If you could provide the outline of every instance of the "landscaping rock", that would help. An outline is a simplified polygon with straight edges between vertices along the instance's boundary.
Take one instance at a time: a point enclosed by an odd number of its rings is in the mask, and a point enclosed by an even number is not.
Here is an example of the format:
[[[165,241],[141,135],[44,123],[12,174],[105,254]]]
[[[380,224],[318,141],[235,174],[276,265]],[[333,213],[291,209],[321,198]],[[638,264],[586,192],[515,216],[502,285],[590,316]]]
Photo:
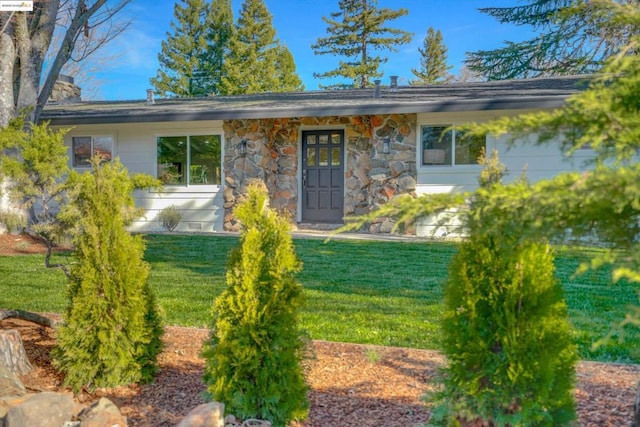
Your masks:
[[[22,383],[15,374],[10,371],[7,367],[0,363],[0,398],[7,396],[21,396],[26,394],[26,389]]]
[[[241,427],[272,427],[272,426],[271,422],[262,420],[254,419],[247,419],[249,420],[245,420],[242,424]]]
[[[10,407],[4,419],[4,427],[46,426],[60,426],[73,417],[75,404],[71,395],[46,392],[32,395],[17,405]]]
[[[20,335],[17,330],[10,329],[0,331],[0,365],[4,365],[12,374],[22,375],[28,373],[33,369],[26,355]]]
[[[119,409],[113,402],[106,398],[101,398],[88,407],[82,410],[78,416],[80,422],[79,427],[112,427],[116,426],[123,427],[127,427],[127,419],[121,414]]]
[[[223,403],[215,402],[211,402],[204,404],[198,406],[189,412],[181,421],[176,427],[225,427],[224,409],[225,407]]]

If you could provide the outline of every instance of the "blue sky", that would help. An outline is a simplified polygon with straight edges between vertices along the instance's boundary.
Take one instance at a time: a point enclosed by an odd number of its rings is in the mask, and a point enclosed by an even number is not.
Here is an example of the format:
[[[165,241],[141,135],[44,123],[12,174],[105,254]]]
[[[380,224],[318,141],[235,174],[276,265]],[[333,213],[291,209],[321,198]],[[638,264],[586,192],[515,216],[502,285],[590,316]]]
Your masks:
[[[453,66],[452,73],[457,73],[463,62],[465,52],[499,47],[504,40],[519,41],[531,34],[525,29],[497,23],[494,19],[479,12],[478,7],[514,6],[517,0],[378,0],[378,6],[396,9],[402,7],[410,10],[408,15],[391,22],[391,25],[415,33],[411,44],[400,46],[398,52],[383,52],[390,60],[380,68],[384,72],[383,83],[387,83],[389,75],[397,75],[401,85],[413,78],[411,68],[419,68],[419,55],[418,48],[422,46],[427,30],[431,26],[441,31],[448,50],[449,64]],[[132,24],[125,34],[112,42],[103,54],[117,56],[107,64],[100,64],[101,71],[95,74],[95,82],[90,83],[99,86],[99,91],[85,94],[89,97],[108,100],[143,99],[146,95],[146,89],[150,88],[149,79],[157,74],[158,65],[157,56],[173,18],[174,1],[168,0],[132,0],[125,13],[132,20]],[[329,56],[315,56],[310,46],[319,38],[326,35],[326,25],[321,18],[339,10],[337,0],[264,0],[273,17],[273,23],[280,41],[288,47],[295,59],[298,73],[307,90],[317,90],[319,83],[328,84],[328,80],[316,80],[312,73],[327,71],[337,66],[337,59]],[[243,0],[233,0],[233,9],[236,19]]]

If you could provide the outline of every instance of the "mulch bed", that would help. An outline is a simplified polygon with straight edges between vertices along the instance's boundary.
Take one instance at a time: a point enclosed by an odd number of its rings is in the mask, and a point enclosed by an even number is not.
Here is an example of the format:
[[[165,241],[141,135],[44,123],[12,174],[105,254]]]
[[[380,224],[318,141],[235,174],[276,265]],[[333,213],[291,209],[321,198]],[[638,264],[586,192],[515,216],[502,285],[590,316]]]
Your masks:
[[[433,351],[314,341],[307,377],[310,385],[311,413],[306,421],[292,424],[296,427],[357,426],[420,426],[428,420],[430,413],[422,398],[426,392],[436,386],[436,377],[445,360],[440,353]],[[206,330],[193,328],[167,327],[164,338],[165,348],[160,357],[160,372],[154,384],[103,389],[76,395],[78,402],[87,403],[104,396],[112,400],[129,419],[129,426],[174,426],[194,407],[203,402],[201,394],[205,387],[202,380],[204,362],[199,355],[202,345],[208,334]],[[578,416],[580,426],[598,427],[630,425],[637,383],[640,379],[640,365],[631,365],[581,362],[578,367],[578,381],[575,393],[578,404]],[[21,378],[31,391],[66,391],[60,386],[62,378],[51,366],[49,354],[55,342],[55,334],[52,329],[17,319],[0,320],[0,329],[16,329],[20,331],[28,355],[35,369]]]

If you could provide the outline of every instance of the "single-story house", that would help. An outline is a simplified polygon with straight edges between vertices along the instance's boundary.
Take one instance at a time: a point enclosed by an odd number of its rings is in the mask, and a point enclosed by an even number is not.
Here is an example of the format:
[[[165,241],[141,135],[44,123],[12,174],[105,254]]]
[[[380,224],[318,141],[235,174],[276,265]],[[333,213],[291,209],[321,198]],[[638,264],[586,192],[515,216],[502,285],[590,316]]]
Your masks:
[[[558,108],[571,95],[584,88],[584,77],[576,76],[424,86],[397,86],[395,79],[390,86],[350,90],[301,92],[177,99],[155,99],[149,90],[146,99],[131,101],[48,103],[42,118],[56,127],[72,127],[66,137],[72,168],[86,169],[89,156],[100,153],[108,158],[117,156],[130,172],[148,173],[165,183],[161,191],[139,191],[136,196],[137,204],[147,213],[131,226],[136,231],[159,231],[158,214],[168,206],[176,205],[184,215],[177,231],[205,231],[238,230],[232,210],[252,179],[264,180],[269,190],[272,206],[290,216],[292,222],[300,224],[340,224],[345,217],[366,213],[401,193],[417,194],[473,190],[481,169],[476,160],[481,149],[498,150],[512,177],[519,177],[524,169],[532,181],[581,167],[581,157],[591,157],[590,149],[568,159],[555,145],[518,144],[508,150],[506,140],[489,136],[462,144],[454,126],[472,121],[482,121],[522,112]],[[391,220],[371,225],[371,232],[389,232]],[[427,234],[428,224],[418,224],[416,234]],[[450,126],[454,129],[441,139],[442,130]]]

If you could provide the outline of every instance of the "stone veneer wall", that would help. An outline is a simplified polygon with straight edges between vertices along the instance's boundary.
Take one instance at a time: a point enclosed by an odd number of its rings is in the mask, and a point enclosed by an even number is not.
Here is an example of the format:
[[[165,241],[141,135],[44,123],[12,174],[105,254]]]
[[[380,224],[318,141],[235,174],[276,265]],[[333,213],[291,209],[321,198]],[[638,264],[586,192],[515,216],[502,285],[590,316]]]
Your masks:
[[[239,230],[239,225],[232,215],[232,210],[246,192],[246,187],[252,179],[258,179],[265,182],[270,194],[272,207],[288,215],[295,221],[298,209],[299,185],[298,179],[300,136],[300,128],[335,129],[345,129],[346,154],[344,215],[361,215],[387,202],[396,195],[407,193],[414,194],[416,187],[416,130],[417,116],[413,114],[334,117],[312,117],[224,121],[225,147],[224,167],[225,171],[224,205],[225,211],[224,230]],[[369,232],[390,232],[393,224],[390,219],[380,219],[369,226]],[[391,137],[391,154],[382,154],[382,137]],[[242,139],[247,139],[246,155],[241,155],[239,149]]]

